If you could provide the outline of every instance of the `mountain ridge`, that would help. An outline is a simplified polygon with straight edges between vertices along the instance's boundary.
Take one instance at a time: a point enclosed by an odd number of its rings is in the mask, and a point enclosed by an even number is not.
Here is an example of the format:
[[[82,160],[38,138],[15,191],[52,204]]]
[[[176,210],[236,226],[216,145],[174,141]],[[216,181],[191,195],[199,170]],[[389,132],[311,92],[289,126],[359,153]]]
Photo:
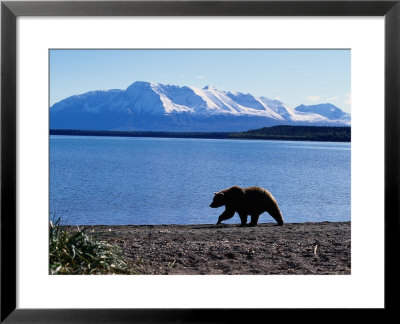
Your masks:
[[[124,90],[117,89],[92,91],[66,98],[56,103],[50,107],[50,129],[83,129],[159,131],[244,131],[248,129],[279,125],[350,126],[350,115],[332,104],[328,107],[316,105],[310,106],[301,105],[293,109],[282,102],[277,100],[273,100],[263,96],[257,97],[248,93],[221,91],[212,86],[200,88],[189,86],[180,86],[142,81],[136,81]]]

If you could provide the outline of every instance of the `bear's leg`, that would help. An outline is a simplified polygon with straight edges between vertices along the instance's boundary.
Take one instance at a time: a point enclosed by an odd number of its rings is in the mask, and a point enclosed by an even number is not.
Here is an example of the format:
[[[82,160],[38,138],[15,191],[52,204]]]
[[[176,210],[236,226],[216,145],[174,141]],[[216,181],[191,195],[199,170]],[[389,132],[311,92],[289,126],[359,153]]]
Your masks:
[[[274,210],[269,210],[267,211],[276,221],[280,226],[284,224],[283,218],[279,210],[280,209],[272,209]]]
[[[241,220],[241,225],[239,226],[246,226],[247,220],[247,214],[241,213],[239,213],[239,216]]]
[[[251,215],[251,221],[249,225],[250,226],[256,226],[258,222],[259,216],[261,215]]]
[[[229,219],[233,217],[235,213],[235,210],[226,209],[219,217],[218,220],[217,225],[221,224],[222,221]]]

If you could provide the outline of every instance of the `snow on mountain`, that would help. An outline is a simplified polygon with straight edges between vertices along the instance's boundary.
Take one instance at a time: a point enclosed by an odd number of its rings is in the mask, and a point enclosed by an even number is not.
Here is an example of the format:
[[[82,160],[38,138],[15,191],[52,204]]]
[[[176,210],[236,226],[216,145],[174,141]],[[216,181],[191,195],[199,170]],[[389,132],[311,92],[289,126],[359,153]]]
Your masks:
[[[308,106],[304,105],[300,105],[295,108],[296,113],[312,113],[317,114],[326,118],[333,121],[339,121],[345,124],[350,125],[351,119],[351,115],[342,111],[342,110],[332,104],[328,103],[322,103],[324,104],[310,105]]]
[[[279,124],[296,125],[350,125],[350,116],[331,104],[326,104],[311,106],[302,105],[292,109],[280,101],[238,92],[229,92],[221,91],[212,86],[207,86],[201,89],[187,86],[179,86],[137,81],[124,90],[93,91],[64,99],[50,107],[50,129],[136,130],[159,131],[240,131]]]

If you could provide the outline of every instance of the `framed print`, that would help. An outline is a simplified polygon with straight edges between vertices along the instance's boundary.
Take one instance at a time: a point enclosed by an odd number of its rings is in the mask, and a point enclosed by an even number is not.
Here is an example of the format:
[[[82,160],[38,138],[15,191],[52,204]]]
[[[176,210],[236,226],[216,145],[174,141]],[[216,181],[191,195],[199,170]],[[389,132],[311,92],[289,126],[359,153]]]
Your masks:
[[[395,300],[391,297],[398,282],[393,265],[398,232],[399,96],[399,26],[400,5],[398,1],[94,1],[3,1],[1,7],[1,159],[1,320],[9,323],[26,322],[233,322],[238,313],[263,315],[271,309],[354,308],[393,309]]]

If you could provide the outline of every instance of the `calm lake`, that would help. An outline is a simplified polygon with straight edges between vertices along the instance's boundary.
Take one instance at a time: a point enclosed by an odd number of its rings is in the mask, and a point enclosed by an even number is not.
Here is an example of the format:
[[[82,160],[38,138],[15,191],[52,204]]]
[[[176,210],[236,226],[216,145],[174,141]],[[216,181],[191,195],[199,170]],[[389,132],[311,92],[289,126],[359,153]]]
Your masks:
[[[105,224],[109,225],[126,224],[215,224],[224,207],[213,209],[209,207],[214,192],[236,185],[243,186],[260,186],[269,190],[276,199],[286,222],[350,221],[351,183],[351,143],[300,142],[282,141],[197,139],[145,138],[72,136],[50,136],[50,217],[60,217],[66,224]],[[260,216],[259,223],[274,222],[271,216],[265,213]],[[226,223],[241,223],[237,214]]]

